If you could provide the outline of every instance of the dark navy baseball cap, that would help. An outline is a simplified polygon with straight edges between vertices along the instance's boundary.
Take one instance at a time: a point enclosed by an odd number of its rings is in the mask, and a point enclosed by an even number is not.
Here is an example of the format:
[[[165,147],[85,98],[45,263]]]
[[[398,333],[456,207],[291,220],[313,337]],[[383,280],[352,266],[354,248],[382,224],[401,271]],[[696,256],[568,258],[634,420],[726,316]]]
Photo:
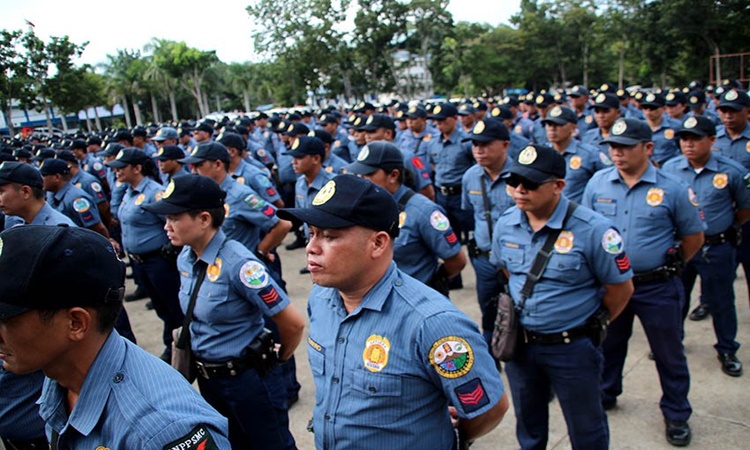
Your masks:
[[[179,140],[179,135],[176,129],[171,127],[162,127],[151,140],[156,141],[162,141],[170,139],[173,140]]]
[[[675,134],[679,136],[689,134],[703,137],[708,136],[716,136],[716,127],[713,121],[704,116],[690,116],[683,121],[680,129]]]
[[[572,87],[568,95],[571,97],[589,96],[590,92],[585,86],[581,85],[577,85]]]
[[[208,133],[209,135],[213,134],[214,129],[213,128],[209,123],[205,122],[202,122],[195,126],[196,127],[192,130],[195,131],[202,131]]]
[[[325,144],[333,144],[335,141],[331,135],[331,134],[324,130],[320,129],[314,129],[316,130],[311,130],[308,134],[309,137],[313,137],[319,139]]]
[[[124,293],[125,265],[116,255],[111,243],[100,234],[82,227],[24,225],[11,228],[0,233],[0,304],[0,319],[6,319],[33,310],[54,310],[76,307],[92,307],[121,302]]]
[[[70,173],[70,168],[67,162],[63,160],[59,159],[45,159],[41,164],[39,169],[42,176],[54,175],[61,174],[61,175]]]
[[[540,184],[547,181],[552,177],[564,180],[566,172],[566,163],[564,157],[557,151],[551,147],[539,145],[527,145],[518,155],[517,159],[511,161],[511,165],[508,171],[503,174],[503,178],[508,178],[512,175],[516,175]]]
[[[180,163],[185,164],[194,164],[208,160],[215,161],[217,160],[228,163],[230,159],[229,153],[226,147],[222,144],[218,142],[207,142],[209,143],[200,144],[194,148],[189,156],[179,160]]]
[[[179,146],[173,145],[167,145],[161,147],[157,153],[153,157],[160,161],[179,160],[185,157],[185,152]]]
[[[456,106],[449,102],[445,102],[438,105],[434,106],[431,112],[431,115],[428,116],[429,119],[437,120],[441,120],[445,119],[449,117],[455,117],[459,114]]]
[[[194,174],[190,174],[173,178],[168,185],[160,201],[142,206],[146,210],[153,213],[162,215],[173,214],[196,210],[201,211],[214,209],[223,207],[226,194],[214,180],[205,176]]]
[[[575,112],[571,109],[567,107],[559,106],[554,106],[548,113],[546,117],[541,121],[542,125],[546,125],[548,123],[559,125],[564,125],[570,123],[577,123],[578,118]]]
[[[247,143],[245,139],[241,135],[237,133],[228,132],[224,132],[220,137],[219,135],[218,141],[226,147],[229,148],[229,147],[234,148],[239,150],[243,150],[247,148]]]
[[[38,169],[31,165],[26,163],[5,161],[0,166],[0,185],[16,183],[42,189],[43,185],[43,179],[41,174]]]
[[[666,106],[676,106],[680,104],[687,104],[687,97],[683,92],[679,91],[674,91],[668,93],[665,97],[665,102]]]
[[[650,92],[645,95],[641,103],[641,107],[660,108],[665,106],[665,101],[664,97],[660,94]]]
[[[280,218],[288,220],[298,219],[310,225],[321,228],[336,229],[359,226],[378,231],[384,231],[393,237],[397,237],[399,233],[399,209],[392,195],[384,189],[371,182],[349,174],[336,176],[325,184],[313,199],[310,207],[281,209],[276,213]]]
[[[502,105],[501,106],[497,106],[492,109],[490,114],[493,118],[497,118],[499,120],[504,120],[513,119],[514,115],[508,106]]]
[[[489,142],[497,140],[508,141],[510,137],[507,127],[497,119],[489,118],[477,122],[471,130],[462,141],[465,142]]]
[[[126,148],[122,145],[117,143],[109,143],[105,148],[105,149],[97,153],[97,155],[102,157],[115,156],[122,150]]]
[[[641,120],[629,118],[619,118],[613,125],[610,131],[610,137],[601,141],[601,144],[618,144],[628,146],[636,145],[641,142],[648,142],[652,140],[653,132],[646,122]]]
[[[309,133],[309,128],[305,125],[301,123],[289,123],[283,133],[284,134],[291,137],[306,135]]]
[[[149,159],[149,156],[141,150],[134,147],[127,148],[124,148],[119,151],[115,159],[104,164],[113,168],[122,168],[131,165],[135,165],[142,164]]]
[[[458,115],[461,116],[468,116],[477,113],[477,109],[471,104],[465,104],[467,103],[460,105],[458,109]]]
[[[612,109],[620,109],[620,104],[619,99],[613,94],[608,92],[606,93],[601,93],[596,96],[594,100],[593,108]]]
[[[745,108],[750,108],[750,98],[747,93],[747,92],[736,89],[728,89],[721,96],[718,108],[727,108],[739,111]]]
[[[299,136],[292,144],[290,150],[283,153],[284,155],[288,155],[300,158],[309,155],[319,155],[321,159],[325,157],[325,147],[323,141],[315,137],[305,136]]]
[[[395,130],[396,128],[395,122],[393,120],[390,116],[383,114],[374,114],[369,116],[361,128],[364,131],[375,131],[380,128]]]
[[[369,143],[362,147],[355,161],[346,167],[347,172],[362,175],[367,175],[372,173],[379,169],[400,169],[403,171],[404,165],[403,154],[394,144],[384,141],[375,141]]]

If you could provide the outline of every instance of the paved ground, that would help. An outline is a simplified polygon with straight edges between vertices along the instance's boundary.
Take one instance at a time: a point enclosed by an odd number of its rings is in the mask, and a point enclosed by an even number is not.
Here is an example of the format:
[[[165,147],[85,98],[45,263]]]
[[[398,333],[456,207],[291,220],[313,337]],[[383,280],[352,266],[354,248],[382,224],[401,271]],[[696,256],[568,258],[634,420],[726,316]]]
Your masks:
[[[710,319],[700,322],[687,322],[685,343],[692,383],[690,397],[694,412],[690,423],[693,430],[692,449],[729,449],[750,448],[750,373],[740,378],[732,378],[722,374],[712,346],[715,341]],[[662,449],[673,448],[664,440],[664,426],[658,403],[661,392],[654,363],[647,358],[648,347],[641,327],[636,324],[625,369],[624,393],[619,399],[618,407],[608,415],[611,434],[611,449]],[[300,396],[300,401],[289,411],[292,431],[301,450],[314,449],[313,436],[304,429],[312,413],[314,399],[313,384],[306,356],[305,340],[296,351],[298,378],[303,387]],[[139,344],[157,356],[163,350],[160,346],[161,326],[154,313],[145,309],[143,301],[126,304]],[[299,275],[298,270],[305,265],[304,249],[286,252],[282,247],[280,251],[290,296],[298,309],[304,313],[311,283],[307,275]],[[499,427],[472,446],[472,450],[507,449],[518,448],[514,433],[515,419],[511,408]],[[474,320],[479,320],[479,310],[475,298],[473,270],[469,267],[464,272],[464,289],[450,293],[453,301]],[[750,310],[744,279],[739,278],[735,284],[739,319],[739,342],[750,345]],[[558,403],[550,404],[550,449],[570,449],[565,426]],[[750,350],[743,348],[738,355],[745,365],[746,371],[750,371]],[[128,288],[132,290],[132,281],[128,280]]]

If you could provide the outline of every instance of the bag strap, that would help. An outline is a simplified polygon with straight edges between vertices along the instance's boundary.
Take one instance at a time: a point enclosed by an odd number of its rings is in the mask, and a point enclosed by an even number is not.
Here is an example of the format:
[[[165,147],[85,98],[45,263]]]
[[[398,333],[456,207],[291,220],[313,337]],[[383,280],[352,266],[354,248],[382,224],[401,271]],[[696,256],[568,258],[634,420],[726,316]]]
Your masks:
[[[561,225],[560,229],[554,230],[549,234],[546,240],[534,259],[521,292],[521,300],[520,309],[522,310],[527,299],[531,296],[534,286],[540,279],[547,265],[552,254],[553,246],[562,230],[573,213],[578,206],[576,202],[570,201],[564,218]]]
[[[424,136],[418,138],[417,144],[415,148],[414,153],[416,155],[423,141],[424,137]]]
[[[483,200],[484,214],[485,219],[488,225],[490,242],[492,242],[493,234],[493,225],[491,215],[491,209],[492,207],[488,197],[487,192],[485,180],[483,175],[484,174],[480,175],[481,191]]]
[[[402,197],[398,200],[399,211],[403,212],[405,209],[406,204],[408,203],[411,198],[415,195],[414,191],[410,189],[407,189],[404,193]]]
[[[197,296],[206,274],[208,265],[203,260],[198,260],[196,264],[198,265],[198,272],[196,276],[196,281],[193,287],[184,319],[180,335],[176,344],[174,345],[179,349],[186,349],[190,338],[189,325],[192,319]]]

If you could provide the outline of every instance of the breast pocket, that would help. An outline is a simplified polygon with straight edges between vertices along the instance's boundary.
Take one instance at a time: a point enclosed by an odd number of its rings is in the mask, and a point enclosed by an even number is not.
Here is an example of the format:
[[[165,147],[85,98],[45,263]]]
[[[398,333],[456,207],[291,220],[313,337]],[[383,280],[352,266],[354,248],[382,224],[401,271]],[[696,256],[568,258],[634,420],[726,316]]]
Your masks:
[[[207,322],[215,323],[221,321],[226,318],[235,316],[237,312],[231,310],[231,306],[227,302],[229,290],[229,285],[224,283],[216,283],[205,280],[201,286],[196,303],[195,310],[196,315],[204,317]]]
[[[377,372],[373,373],[363,370],[350,370],[351,384],[353,399],[364,409],[368,410],[368,422],[378,425],[391,424],[393,411],[401,407],[403,403],[401,396],[402,392],[402,381],[399,376]]]
[[[518,248],[502,247],[502,260],[505,266],[511,273],[518,272],[522,271],[525,258],[525,254],[523,248]]]
[[[671,225],[670,211],[667,207],[663,205],[653,207],[649,206],[648,209],[639,211],[639,213],[636,217],[638,227],[644,230],[655,229],[661,229],[665,226]]]
[[[612,217],[616,215],[617,211],[617,204],[613,202],[595,202],[593,205],[593,209],[603,215]]]

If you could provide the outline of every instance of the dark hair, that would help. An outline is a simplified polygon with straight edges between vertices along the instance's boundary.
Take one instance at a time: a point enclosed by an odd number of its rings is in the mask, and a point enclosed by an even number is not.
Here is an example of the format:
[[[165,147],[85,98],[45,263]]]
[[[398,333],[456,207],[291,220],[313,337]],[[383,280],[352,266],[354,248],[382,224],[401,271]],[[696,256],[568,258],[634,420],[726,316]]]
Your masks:
[[[162,183],[159,173],[158,166],[157,168],[155,161],[151,158],[149,158],[138,164],[132,164],[135,165],[142,165],[142,174],[146,177],[150,177],[155,181],[160,184]]]
[[[96,321],[97,330],[101,333],[106,333],[110,331],[114,328],[117,319],[123,308],[123,304],[121,301],[117,302],[113,302],[109,301],[102,305],[88,307],[96,312],[97,323]],[[56,314],[63,309],[54,309],[50,310],[39,310],[38,312],[42,321],[47,322],[51,321]]]
[[[400,174],[399,174],[398,182],[413,190],[417,191],[417,185],[415,175],[409,168],[407,168],[402,165],[395,165],[388,167],[382,167],[386,174],[390,174],[394,170],[399,170]]]
[[[212,221],[212,228],[219,229],[222,225],[224,221],[226,213],[224,207],[217,207],[219,208],[203,209],[199,209],[186,211],[191,218],[197,217],[200,213],[205,212],[209,213]]]

